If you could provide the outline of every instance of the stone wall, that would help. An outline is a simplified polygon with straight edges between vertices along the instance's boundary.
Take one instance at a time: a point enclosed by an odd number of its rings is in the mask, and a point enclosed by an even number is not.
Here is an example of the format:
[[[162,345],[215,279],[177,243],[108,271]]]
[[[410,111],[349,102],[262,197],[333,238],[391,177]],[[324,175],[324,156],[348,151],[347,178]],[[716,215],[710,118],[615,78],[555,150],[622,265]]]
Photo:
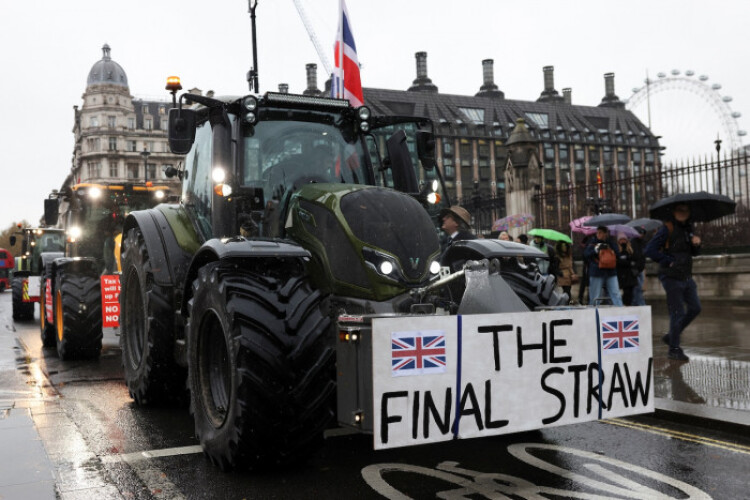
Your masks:
[[[694,278],[698,287],[699,295],[703,302],[724,302],[736,304],[741,302],[750,307],[750,254],[725,255],[707,255],[694,258],[693,267]],[[664,291],[657,277],[657,263],[649,262],[646,269],[647,275],[644,291],[647,302],[652,301],[664,300]]]

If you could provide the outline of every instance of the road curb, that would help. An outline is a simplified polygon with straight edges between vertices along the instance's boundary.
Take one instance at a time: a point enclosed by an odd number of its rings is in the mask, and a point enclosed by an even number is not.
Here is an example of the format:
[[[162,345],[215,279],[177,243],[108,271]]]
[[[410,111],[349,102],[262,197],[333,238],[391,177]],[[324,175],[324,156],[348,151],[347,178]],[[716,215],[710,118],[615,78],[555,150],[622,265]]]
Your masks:
[[[665,398],[655,398],[655,417],[662,419],[717,430],[746,434],[750,429],[750,412],[726,408],[710,407],[672,400]]]

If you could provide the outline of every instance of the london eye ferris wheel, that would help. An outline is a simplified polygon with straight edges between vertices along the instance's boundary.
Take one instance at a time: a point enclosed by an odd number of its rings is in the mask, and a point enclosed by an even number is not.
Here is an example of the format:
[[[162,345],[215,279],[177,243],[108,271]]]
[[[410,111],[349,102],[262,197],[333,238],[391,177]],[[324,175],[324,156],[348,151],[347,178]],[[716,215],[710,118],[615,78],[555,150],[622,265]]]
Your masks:
[[[697,75],[691,70],[683,72],[675,69],[669,73],[659,72],[655,78],[646,78],[642,86],[633,88],[633,92],[626,102],[626,108],[630,110],[660,138],[660,145],[665,147],[663,161],[667,163],[688,162],[692,160],[701,160],[715,153],[716,140],[720,140],[722,155],[742,149],[746,133],[738,124],[741,113],[731,109],[732,96],[721,94],[722,85],[718,83],[711,83],[707,75]]]

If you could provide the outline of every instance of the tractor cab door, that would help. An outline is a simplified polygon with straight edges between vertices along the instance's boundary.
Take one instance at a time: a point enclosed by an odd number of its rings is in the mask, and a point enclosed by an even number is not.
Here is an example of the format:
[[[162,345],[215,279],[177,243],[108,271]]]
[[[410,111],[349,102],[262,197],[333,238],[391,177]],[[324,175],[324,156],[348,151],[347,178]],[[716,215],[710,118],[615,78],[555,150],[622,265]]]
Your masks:
[[[372,121],[370,132],[366,136],[368,151],[378,185],[395,189],[413,195],[423,202],[429,213],[437,222],[441,209],[451,206],[442,176],[435,163],[435,144],[432,123],[427,119],[408,117],[375,117]]]

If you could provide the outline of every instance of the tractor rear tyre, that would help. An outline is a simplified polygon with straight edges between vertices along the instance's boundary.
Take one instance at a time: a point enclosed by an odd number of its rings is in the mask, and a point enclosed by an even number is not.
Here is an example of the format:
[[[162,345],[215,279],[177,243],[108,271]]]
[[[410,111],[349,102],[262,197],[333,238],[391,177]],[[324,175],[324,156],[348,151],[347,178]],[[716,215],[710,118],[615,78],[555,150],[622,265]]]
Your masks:
[[[40,285],[40,310],[39,314],[40,320],[40,330],[43,347],[51,348],[56,346],[56,330],[54,324],[47,321],[46,312],[47,279],[51,278],[46,272],[42,277]],[[51,305],[54,317],[54,300],[52,300],[52,305]]]
[[[12,316],[14,321],[24,321],[33,319],[34,311],[34,302],[23,302],[23,278],[19,278],[12,279]]]
[[[101,352],[102,344],[102,323],[100,281],[99,277],[80,273],[67,273],[64,267],[59,267],[56,273],[54,306],[55,316],[56,342],[58,355],[61,360],[68,360],[76,358],[98,358]]]
[[[192,288],[193,296],[189,302],[188,347],[190,410],[194,417],[196,432],[205,453],[213,463],[222,469],[273,468],[299,461],[310,455],[322,441],[323,432],[334,416],[335,390],[335,356],[331,320],[327,312],[328,301],[301,276],[283,277],[260,274],[229,264],[214,262],[201,267]]]
[[[121,288],[120,344],[122,351],[125,380],[131,397],[140,405],[167,403],[185,404],[187,399],[186,386],[186,370],[177,364],[174,357],[174,311],[170,304],[170,290],[154,283],[151,263],[142,233],[139,228],[131,228],[123,240]]]

